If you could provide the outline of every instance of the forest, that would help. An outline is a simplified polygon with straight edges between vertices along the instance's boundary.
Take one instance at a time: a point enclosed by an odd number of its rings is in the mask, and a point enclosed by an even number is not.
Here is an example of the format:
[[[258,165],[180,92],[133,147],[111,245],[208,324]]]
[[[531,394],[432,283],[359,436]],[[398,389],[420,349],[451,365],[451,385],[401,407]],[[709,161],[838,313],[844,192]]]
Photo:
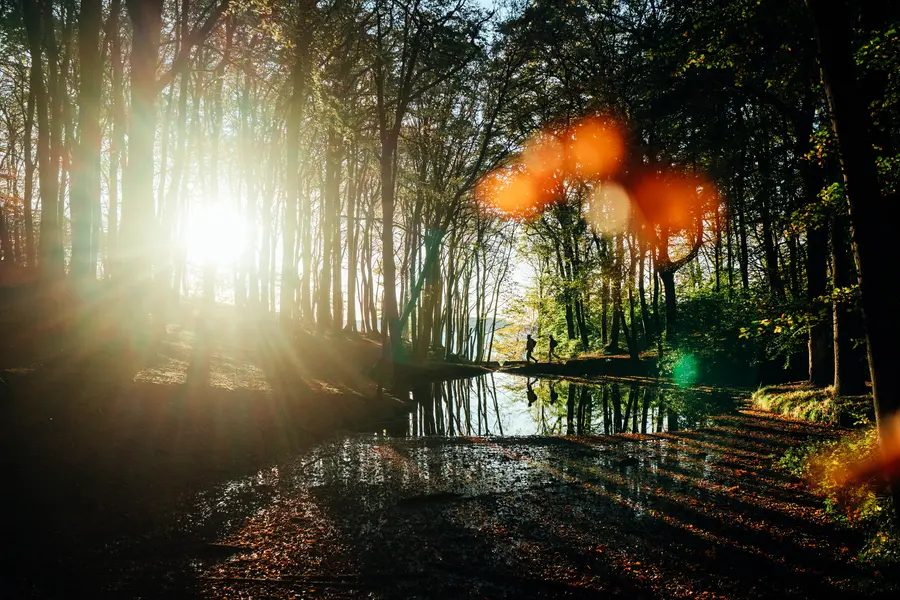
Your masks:
[[[900,4],[870,0],[168,0],[0,0],[0,392],[18,400],[34,396],[31,380],[69,371],[53,360],[102,365],[120,351],[147,357],[178,342],[181,329],[196,329],[195,345],[240,322],[243,340],[264,351],[260,370],[277,363],[278,391],[326,380],[332,388],[362,390],[362,380],[408,395],[414,377],[431,370],[519,368],[534,374],[586,375],[576,366],[609,358],[632,376],[645,372],[680,385],[756,386],[791,384],[858,404],[881,457],[895,536],[900,505],[900,351],[900,326],[891,247],[900,232],[895,210],[900,192]],[[541,360],[553,335],[562,367],[522,366],[526,334],[534,335]],[[634,392],[634,433],[641,400],[646,422],[651,392]],[[476,416],[488,426],[488,386],[478,383],[486,408]],[[570,430],[576,390],[568,396]]]

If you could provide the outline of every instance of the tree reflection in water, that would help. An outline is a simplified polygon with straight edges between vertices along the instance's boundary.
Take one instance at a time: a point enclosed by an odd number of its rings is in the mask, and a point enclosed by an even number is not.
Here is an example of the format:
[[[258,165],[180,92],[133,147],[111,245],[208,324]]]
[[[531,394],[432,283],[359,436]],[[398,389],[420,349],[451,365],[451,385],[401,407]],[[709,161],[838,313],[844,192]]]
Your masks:
[[[406,418],[385,429],[385,433],[396,436],[455,436],[588,435],[643,434],[675,431],[704,425],[709,416],[730,412],[734,408],[732,395],[720,390],[701,388],[682,389],[665,382],[630,381],[603,378],[586,381],[570,381],[563,379],[529,379],[501,373],[450,381],[421,384],[409,389],[408,396],[414,403],[414,408]]]

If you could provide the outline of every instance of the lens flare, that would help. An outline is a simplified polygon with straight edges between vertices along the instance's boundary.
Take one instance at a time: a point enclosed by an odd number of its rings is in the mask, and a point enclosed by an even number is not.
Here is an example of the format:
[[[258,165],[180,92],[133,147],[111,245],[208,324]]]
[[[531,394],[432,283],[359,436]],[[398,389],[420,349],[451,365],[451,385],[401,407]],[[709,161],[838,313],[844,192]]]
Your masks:
[[[532,177],[546,185],[561,172],[564,162],[565,149],[563,145],[552,132],[542,132],[531,138],[526,144],[522,157],[522,162]]]
[[[475,196],[483,210],[492,211],[507,217],[526,217],[539,211],[550,201],[551,197],[548,189],[525,169],[515,165],[493,171],[484,177],[476,187]]]
[[[632,213],[632,203],[627,191],[619,184],[612,182],[603,182],[595,187],[591,197],[587,216],[590,223],[599,231],[605,233],[615,233],[625,231],[629,224]]]
[[[716,197],[713,185],[694,174],[655,173],[641,179],[634,188],[633,197],[643,220],[648,224],[666,227],[672,230],[684,230],[692,227],[696,219],[704,215]]]
[[[591,117],[581,121],[571,128],[567,135],[566,154],[566,170],[583,178],[603,179],[611,177],[618,172],[625,150],[624,138],[614,123],[602,117]]]

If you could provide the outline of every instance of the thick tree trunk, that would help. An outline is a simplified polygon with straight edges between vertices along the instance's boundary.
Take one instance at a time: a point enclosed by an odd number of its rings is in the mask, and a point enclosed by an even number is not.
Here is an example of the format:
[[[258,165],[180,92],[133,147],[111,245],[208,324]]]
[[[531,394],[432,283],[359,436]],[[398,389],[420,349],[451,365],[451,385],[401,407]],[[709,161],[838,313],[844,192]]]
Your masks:
[[[890,262],[884,258],[885,245],[898,239],[898,227],[894,209],[899,199],[895,196],[882,195],[873,151],[867,107],[858,88],[852,44],[852,20],[845,10],[845,4],[836,0],[806,0],[814,18],[824,81],[831,111],[833,127],[838,140],[852,223],[855,259],[859,280],[860,296],[867,346],[876,416],[883,447],[897,447],[897,429],[893,420],[900,407],[900,371],[897,367],[900,357],[897,342],[900,337],[900,321],[897,317],[894,277]],[[895,477],[891,483],[896,520],[900,520],[900,481]]]
[[[816,316],[815,323],[808,332],[809,383],[814,386],[824,387],[832,383],[834,375],[833,345],[830,316],[825,305],[816,304],[816,299],[825,295],[827,291],[828,231],[827,225],[822,227],[812,227],[807,230],[806,259],[806,298],[808,309],[813,310],[821,309],[822,314]],[[802,109],[796,119],[796,138],[795,154],[799,157],[805,157],[810,150],[815,116],[814,107],[815,98],[808,94],[803,100]],[[822,186],[822,180],[819,168],[810,161],[800,160],[799,166],[803,182],[804,203],[811,206],[817,202],[819,192]]]
[[[127,273],[129,303],[138,319],[144,319],[150,310],[152,262],[156,237],[153,191],[154,157],[154,146],[156,123],[156,72],[163,0],[127,0],[127,7],[133,30],[131,60],[131,106],[128,151],[129,155],[123,190],[121,251],[123,260],[123,273]]]
[[[861,324],[861,317],[851,304],[836,299],[832,305],[834,371],[833,388],[835,396],[846,395],[858,395],[866,393],[866,381],[868,373],[868,366],[864,352],[859,351],[853,347],[853,337],[860,338],[864,335]],[[852,285],[852,266],[847,238],[848,224],[847,205],[838,208],[831,226],[831,257],[834,289],[845,289]]]
[[[827,293],[828,232],[826,226],[807,233],[807,300],[809,308],[815,310],[821,306],[823,313],[808,333],[809,381],[811,385],[823,387],[832,383],[834,375],[833,370],[834,362],[832,354],[833,350],[831,321],[826,311],[826,305],[816,304],[815,300]]]

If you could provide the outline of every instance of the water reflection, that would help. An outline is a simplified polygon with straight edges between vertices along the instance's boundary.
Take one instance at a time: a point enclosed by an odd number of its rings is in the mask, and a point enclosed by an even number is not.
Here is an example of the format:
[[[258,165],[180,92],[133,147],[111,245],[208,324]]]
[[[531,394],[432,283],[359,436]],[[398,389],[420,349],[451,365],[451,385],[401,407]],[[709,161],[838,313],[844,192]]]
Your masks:
[[[414,387],[406,393],[416,406],[406,417],[385,428],[384,433],[396,436],[447,436],[572,435],[670,432],[705,425],[708,416],[730,411],[734,405],[730,395],[707,389],[680,389],[662,382],[651,383],[611,379],[596,379],[589,382],[554,379],[527,378],[500,373],[459,380],[430,383]]]

